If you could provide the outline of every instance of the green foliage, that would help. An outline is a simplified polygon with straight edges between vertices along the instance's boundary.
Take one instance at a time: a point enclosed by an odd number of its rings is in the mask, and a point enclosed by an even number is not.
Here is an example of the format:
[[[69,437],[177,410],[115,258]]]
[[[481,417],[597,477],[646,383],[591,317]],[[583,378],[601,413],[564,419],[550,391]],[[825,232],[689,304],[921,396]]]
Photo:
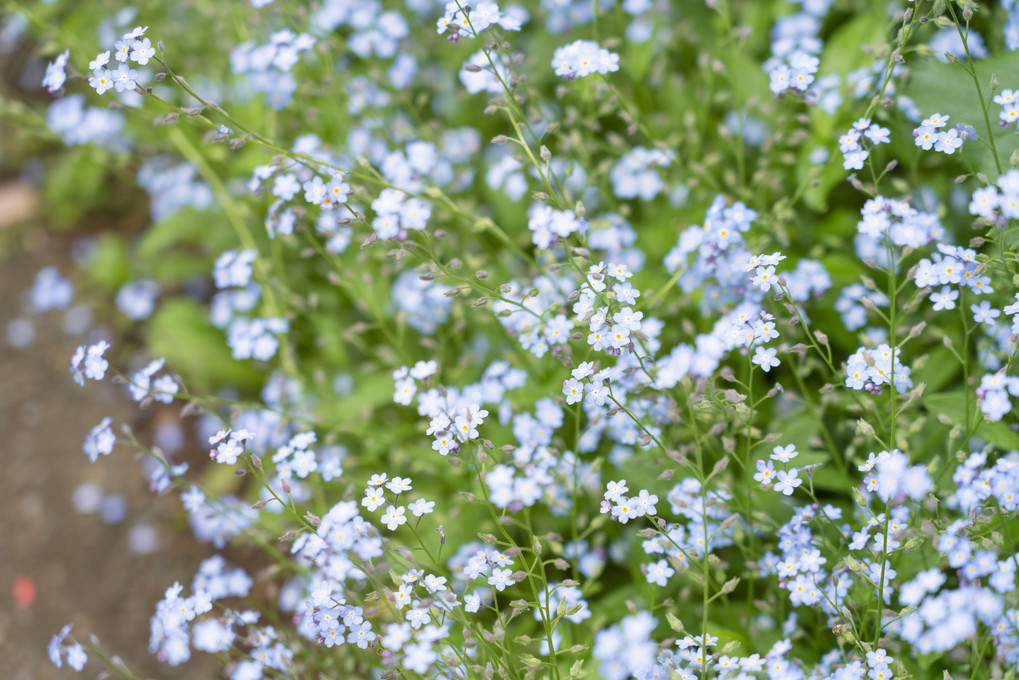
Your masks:
[[[199,393],[208,391],[218,385],[232,385],[242,389],[251,389],[259,383],[259,373],[251,367],[232,358],[229,350],[224,343],[223,332],[210,325],[206,309],[196,302],[182,298],[168,300],[161,305],[149,323],[148,334],[148,344],[154,355],[166,357],[168,364],[183,377],[187,386]]]
[[[985,106],[991,107],[990,101],[996,93],[990,87],[992,77],[996,75],[1007,80],[1019,67],[1019,53],[1011,52],[977,61],[973,74],[965,63],[946,63],[927,60],[913,67],[906,92],[925,113],[941,112],[951,116],[953,123],[960,122],[973,126],[981,143],[971,144],[967,147],[966,157],[973,169],[990,177],[998,176],[999,171],[987,139],[984,114],[980,98],[971,95],[957,96],[961,92],[973,92],[974,80],[981,89]],[[1008,128],[1000,128],[993,110],[989,115],[994,140],[999,149],[1015,148],[1015,132]],[[999,157],[1002,170],[1008,170],[1008,157]]]

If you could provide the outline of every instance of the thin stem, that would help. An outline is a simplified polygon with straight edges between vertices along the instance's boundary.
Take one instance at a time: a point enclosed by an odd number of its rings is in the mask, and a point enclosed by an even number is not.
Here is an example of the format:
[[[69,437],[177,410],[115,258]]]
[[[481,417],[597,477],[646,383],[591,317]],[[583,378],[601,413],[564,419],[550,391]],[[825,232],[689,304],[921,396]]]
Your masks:
[[[985,100],[968,45],[968,19],[966,32],[964,32],[956,14],[953,3],[949,2],[947,6],[952,16],[966,54],[967,62],[967,71],[973,80],[979,98],[988,136],[988,143],[993,155],[998,174],[1002,175],[1002,169],[993,135],[993,129],[990,122],[988,111],[989,107]]]

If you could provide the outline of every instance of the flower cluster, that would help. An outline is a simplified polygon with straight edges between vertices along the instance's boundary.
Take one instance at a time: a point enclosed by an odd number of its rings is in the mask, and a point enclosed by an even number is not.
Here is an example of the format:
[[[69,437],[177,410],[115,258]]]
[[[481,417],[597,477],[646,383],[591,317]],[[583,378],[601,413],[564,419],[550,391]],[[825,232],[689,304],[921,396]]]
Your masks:
[[[230,465],[234,465],[245,450],[245,445],[247,441],[253,438],[253,434],[246,430],[221,430],[208,438],[208,443],[216,448],[210,451],[209,457],[219,463]]]
[[[407,522],[406,511],[408,507],[414,517],[421,517],[432,512],[435,506],[434,502],[420,498],[412,502],[406,507],[386,503],[384,489],[390,491],[398,499],[401,494],[412,489],[412,483],[410,479],[397,476],[389,480],[385,473],[380,473],[372,476],[369,480],[360,504],[370,512],[374,512],[380,509],[383,505],[387,506],[380,519],[381,523],[385,524],[389,530],[393,531]]]
[[[259,619],[256,612],[242,612],[227,616],[224,620],[208,618],[199,621],[198,617],[213,610],[213,603],[228,597],[247,597],[252,585],[252,579],[241,569],[230,569],[222,557],[214,556],[202,562],[192,582],[192,596],[182,598],[183,586],[178,582],[166,590],[164,597],[157,605],[150,624],[150,651],[170,665],[177,666],[187,661],[191,655],[191,648],[211,653],[219,652],[230,648],[237,638],[234,626],[242,627],[253,624]],[[283,661],[291,655],[282,644],[256,644],[252,654],[258,665],[284,670],[287,664]],[[272,656],[259,653],[259,647],[272,648]],[[273,658],[276,662],[268,663],[269,658]]]
[[[307,33],[296,34],[288,30],[282,30],[273,33],[267,43],[258,45],[250,41],[242,43],[233,48],[230,53],[230,65],[234,74],[247,76],[252,87],[265,95],[267,101],[273,108],[282,109],[290,102],[293,94],[297,88],[297,81],[291,72],[294,66],[299,62],[301,53],[312,50],[316,42],[315,38]]]
[[[889,143],[889,129],[872,122],[867,118],[862,118],[854,122],[852,127],[838,140],[841,151],[844,157],[844,170],[861,170],[865,161],[869,158],[871,150],[878,145]]]
[[[140,75],[136,69],[131,68],[130,63],[145,66],[156,55],[156,48],[152,46],[150,39],[144,36],[148,28],[139,26],[124,35],[115,44],[112,52],[114,60],[120,64],[114,70],[110,61],[111,54],[109,50],[99,53],[89,65],[92,74],[89,78],[89,83],[100,96],[112,88],[119,93],[133,91],[137,86]]]
[[[73,641],[69,644],[65,643],[72,628],[72,624],[66,624],[58,634],[54,635],[48,645],[48,652],[50,660],[57,668],[61,668],[65,660],[70,667],[77,671],[82,671],[88,659],[86,652],[80,643]]]
[[[967,291],[974,295],[991,294],[993,290],[990,277],[982,273],[981,268],[976,259],[976,253],[972,249],[940,244],[932,259],[922,258],[916,266],[913,279],[919,289],[940,285],[940,289],[931,295],[930,299],[936,312],[942,309],[953,309],[961,291]],[[995,310],[995,317],[1000,313]],[[985,300],[984,305],[990,305]]]
[[[1019,108],[1016,107],[1019,105],[1017,94],[1014,90],[1005,89],[995,96],[993,102],[1002,106],[1002,110],[999,114],[999,122],[1004,128],[1019,120]]]
[[[637,496],[629,497],[623,496],[628,490],[625,479],[617,482],[611,481],[607,484],[601,507],[601,514],[609,514],[612,519],[622,524],[626,524],[630,520],[645,516],[654,516],[657,511],[656,504],[659,498],[645,489],[641,489]]]
[[[925,467],[921,465],[909,465],[909,457],[897,449],[869,455],[868,460],[857,468],[867,474],[864,480],[864,491],[876,493],[879,498],[886,503],[900,503],[906,498],[916,501],[922,500],[933,488],[933,481]]]
[[[820,2],[804,3],[802,13],[781,18],[775,25],[773,31],[772,56],[764,63],[764,69],[769,77],[769,87],[774,94],[781,95],[788,91],[804,92],[813,84],[820,64],[818,57],[824,45],[819,38],[820,26],[832,3],[828,0],[821,0]]]
[[[646,201],[652,199],[663,191],[665,187],[658,169],[670,166],[673,160],[668,152],[658,149],[648,149],[640,145],[630,150],[614,164],[609,174],[615,196],[622,199],[630,199],[639,198]]]
[[[317,441],[317,437],[314,432],[301,432],[292,436],[286,444],[280,446],[272,456],[272,461],[275,466],[276,478],[282,483],[293,482],[295,478],[302,480],[307,479],[312,473],[319,472],[319,466],[316,451],[309,447]]]
[[[536,247],[543,249],[551,249],[555,243],[568,238],[572,234],[585,235],[589,226],[585,219],[578,217],[573,211],[557,210],[548,205],[536,204],[529,210],[528,228],[532,233],[532,241]]]
[[[916,146],[926,151],[933,148],[935,151],[951,155],[962,146],[963,142],[976,135],[971,127],[961,124],[946,130],[947,122],[951,116],[936,113],[922,121],[920,125],[913,130],[914,141]]]
[[[135,401],[141,401],[147,397],[151,397],[155,401],[168,404],[172,402],[175,394],[179,391],[179,385],[170,375],[164,374],[152,381],[153,376],[165,367],[165,359],[159,358],[150,362],[142,369],[131,375],[127,388],[131,398]]]
[[[89,346],[79,346],[72,357],[70,370],[76,383],[84,387],[84,379],[87,378],[98,381],[102,381],[110,364],[104,357],[106,350],[110,348],[110,344],[104,340]]]
[[[90,431],[83,446],[83,450],[91,462],[95,463],[99,455],[109,455],[112,451],[116,441],[116,436],[110,427],[112,418],[106,417]]]
[[[798,455],[795,446],[791,444],[784,447],[776,446],[770,456],[770,460],[757,460],[756,465],[757,470],[753,478],[765,487],[774,485],[774,490],[786,496],[791,496],[795,489],[803,483],[803,479],[799,478],[800,468],[788,468],[788,463]],[[776,471],[773,461],[781,464],[784,468]]]
[[[888,266],[889,262],[886,241],[897,247],[907,247],[917,248],[945,239],[945,231],[936,214],[921,211],[913,207],[907,199],[889,199],[880,195],[866,201],[861,210],[861,217],[857,224],[858,235],[856,246],[861,258],[869,258]]]
[[[567,45],[557,48],[552,59],[552,67],[556,75],[571,80],[588,76],[595,73],[605,75],[619,70],[619,55],[599,46],[595,41],[578,40]]]
[[[29,294],[29,303],[34,312],[39,313],[55,309],[60,309],[68,307],[74,299],[74,286],[71,281],[63,277],[56,267],[50,266],[44,268],[38,272],[34,280],[33,286]]]
[[[521,9],[515,6],[503,12],[496,3],[486,0],[476,4],[452,0],[446,3],[443,16],[439,18],[436,24],[438,35],[446,34],[450,42],[456,42],[463,36],[476,39],[480,38],[480,34],[493,26],[497,26],[505,31],[519,31],[523,22],[527,20],[526,13],[522,13]]]
[[[885,384],[893,385],[896,391],[900,394],[913,387],[909,368],[900,362],[901,348],[897,347],[893,349],[887,344],[883,343],[875,348],[861,347],[847,359],[845,386],[855,390],[864,390],[878,395],[881,391],[881,386]]]
[[[1000,176],[994,185],[990,185],[978,188],[974,190],[969,206],[970,214],[984,219],[989,223],[1003,228],[1009,219],[1019,218],[1019,170],[1011,169]]]
[[[70,51],[66,50],[53,61],[47,65],[42,84],[50,93],[58,92],[63,86],[66,81],[66,77],[65,68],[68,62]]]

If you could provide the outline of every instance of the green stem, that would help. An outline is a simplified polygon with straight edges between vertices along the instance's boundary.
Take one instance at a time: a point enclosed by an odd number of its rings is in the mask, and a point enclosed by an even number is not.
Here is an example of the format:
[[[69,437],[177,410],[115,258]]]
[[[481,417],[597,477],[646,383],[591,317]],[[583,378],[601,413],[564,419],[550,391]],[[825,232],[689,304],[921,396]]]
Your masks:
[[[187,161],[193,165],[209,186],[244,249],[258,251],[258,246],[242,215],[238,206],[218,175],[179,128],[172,127],[167,131],[170,139]],[[283,318],[284,316],[277,302],[267,266],[260,257],[256,257],[253,264],[253,271],[262,288],[266,311],[269,316]],[[299,380],[299,372],[289,344],[287,333],[280,335],[280,355],[284,372],[292,379]]]
[[[973,80],[979,98],[988,136],[988,143],[993,155],[998,175],[1002,175],[1002,169],[993,136],[993,129],[990,122],[988,111],[988,105],[985,100],[972,57],[969,50],[967,37],[969,29],[967,19],[967,28],[964,32],[957,16],[952,2],[948,2],[947,7],[952,16],[966,54],[967,62],[967,71]]]

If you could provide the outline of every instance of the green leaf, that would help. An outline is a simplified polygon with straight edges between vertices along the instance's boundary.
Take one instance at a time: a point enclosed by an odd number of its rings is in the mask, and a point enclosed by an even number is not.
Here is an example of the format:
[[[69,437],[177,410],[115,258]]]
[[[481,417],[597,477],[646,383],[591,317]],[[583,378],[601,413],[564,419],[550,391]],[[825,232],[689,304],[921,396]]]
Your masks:
[[[229,238],[216,239],[217,233],[230,237],[230,231],[226,229],[214,229],[214,221],[221,221],[222,217],[218,215],[196,210],[190,207],[183,207],[165,219],[151,226],[138,243],[137,254],[141,257],[157,262],[169,249],[182,244],[203,244],[203,250],[211,250],[216,248],[208,242],[221,241],[224,248],[230,243]]]
[[[97,239],[88,265],[85,270],[92,281],[99,286],[109,289],[116,289],[128,279],[128,264],[130,260],[124,240],[120,235],[113,233],[107,233]]]
[[[149,323],[148,343],[152,355],[166,357],[168,369],[180,373],[192,391],[208,391],[218,386],[228,384],[243,389],[255,389],[260,383],[260,375],[247,364],[234,359],[227,345],[224,333],[209,323],[206,309],[196,301],[184,298],[174,298],[161,304]]]
[[[876,42],[884,43],[888,33],[888,20],[885,13],[885,8],[878,4],[874,4],[869,13],[858,16],[846,22],[825,41],[825,46],[821,55],[819,73],[823,74],[838,73],[843,75],[859,67],[869,67],[873,62],[873,57],[865,51],[859,48],[863,45]]]
[[[69,149],[60,155],[58,164],[48,171],[43,192],[45,200],[44,206],[48,219],[54,226],[62,228],[72,227],[81,222],[83,217],[91,210],[108,202],[107,175],[102,171],[106,164],[106,152],[89,146],[83,146]]]
[[[929,352],[923,365],[913,373],[912,377],[914,384],[925,383],[927,392],[933,394],[946,385],[957,375],[960,369],[959,361],[949,349],[942,346]]]
[[[950,124],[963,123],[973,126],[976,130],[979,140],[966,142],[961,150],[976,170],[985,173],[993,180],[998,174],[991,151],[984,143],[988,138],[984,115],[973,79],[968,72],[965,62],[956,64],[928,61],[912,65],[913,73],[905,93],[913,99],[924,116],[938,112],[951,115]],[[994,140],[1003,170],[1007,169],[1009,155],[1015,147],[1013,130],[997,126],[998,106],[992,103],[992,95],[989,84],[993,73],[1015,73],[1019,68],[1019,53],[1012,52],[975,62],[976,76],[981,88],[985,102],[989,107],[988,115]]]
[[[932,395],[924,399],[925,406],[934,414],[946,416],[956,425],[965,425],[966,396],[960,392],[953,393]],[[1006,450],[1019,449],[1019,435],[1011,431],[1005,422],[984,422],[977,431],[975,436]],[[970,401],[970,408],[975,410],[975,398]],[[974,417],[983,419],[983,413],[977,413]]]

